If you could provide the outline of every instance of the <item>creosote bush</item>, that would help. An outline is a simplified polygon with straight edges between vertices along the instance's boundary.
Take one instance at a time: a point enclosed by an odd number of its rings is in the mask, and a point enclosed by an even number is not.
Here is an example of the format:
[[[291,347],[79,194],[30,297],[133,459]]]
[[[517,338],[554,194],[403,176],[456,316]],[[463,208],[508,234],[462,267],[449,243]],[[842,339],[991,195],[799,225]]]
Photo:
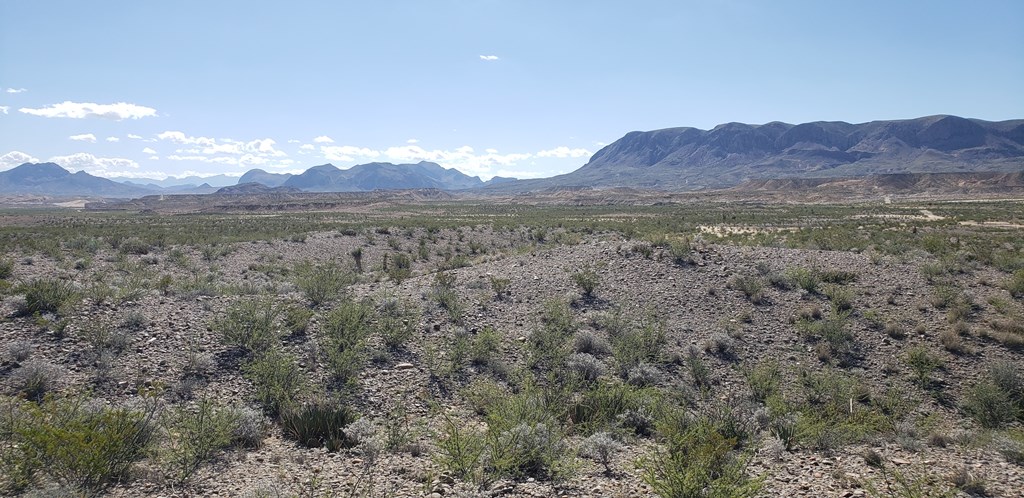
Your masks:
[[[370,302],[345,299],[337,304],[326,316],[322,325],[321,347],[330,370],[336,380],[345,384],[353,382],[364,366],[367,358],[366,343],[373,330],[371,325],[375,317],[374,305]]]
[[[266,298],[256,298],[237,301],[228,308],[226,315],[214,321],[212,327],[220,333],[225,344],[244,349],[251,353],[259,353],[269,350],[280,342],[281,333],[276,322],[281,310],[279,306],[271,300]]]
[[[44,473],[61,484],[88,494],[95,494],[124,478],[132,465],[145,456],[154,441],[156,402],[147,398],[137,409],[96,405],[81,397],[69,398],[49,397],[39,404],[23,403],[16,408],[23,414],[14,419],[6,437],[10,437],[21,463],[15,469],[21,476],[7,476],[8,480],[19,481],[23,484],[30,482],[35,474]]]
[[[639,464],[643,470],[643,479],[659,496],[672,497],[752,497],[759,493],[763,485],[762,480],[749,477],[746,470],[750,455],[735,451],[738,441],[720,432],[712,421],[706,418],[689,419],[682,415],[674,415],[662,424],[659,430],[665,438],[667,449],[656,451],[644,457]]]
[[[296,266],[295,271],[295,284],[303,293],[313,306],[318,306],[338,298],[346,287],[355,282],[355,276],[350,272],[344,270],[336,264],[329,264],[317,266],[307,262]]]
[[[293,406],[306,386],[306,380],[299,368],[294,356],[284,352],[278,348],[274,348],[262,353],[243,365],[243,372],[246,378],[253,382],[256,391],[255,397],[269,414],[274,415],[279,414]]]
[[[575,285],[579,288],[584,298],[593,298],[597,289],[600,284],[600,277],[597,272],[589,268],[571,274],[571,279]]]

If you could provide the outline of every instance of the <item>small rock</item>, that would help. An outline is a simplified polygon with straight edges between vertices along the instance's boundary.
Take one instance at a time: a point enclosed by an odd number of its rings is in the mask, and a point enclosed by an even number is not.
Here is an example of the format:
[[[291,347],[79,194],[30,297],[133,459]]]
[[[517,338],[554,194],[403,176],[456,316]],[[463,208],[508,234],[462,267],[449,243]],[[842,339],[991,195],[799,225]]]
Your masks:
[[[407,370],[415,368],[414,364],[408,363],[400,363],[396,365],[395,364],[395,369],[398,370]]]

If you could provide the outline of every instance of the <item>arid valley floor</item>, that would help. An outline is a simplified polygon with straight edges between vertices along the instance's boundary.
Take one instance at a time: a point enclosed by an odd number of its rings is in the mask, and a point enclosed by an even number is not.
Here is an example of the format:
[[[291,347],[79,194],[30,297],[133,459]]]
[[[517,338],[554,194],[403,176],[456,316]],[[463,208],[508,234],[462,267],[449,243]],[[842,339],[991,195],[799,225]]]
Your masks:
[[[608,496],[1022,496],[1024,488],[1024,205],[1021,200],[873,200],[803,204],[704,199],[690,202],[503,202],[406,198],[364,198],[312,210],[261,208],[215,212],[145,206],[144,212],[22,208],[0,211],[0,484],[4,493],[34,496]]]

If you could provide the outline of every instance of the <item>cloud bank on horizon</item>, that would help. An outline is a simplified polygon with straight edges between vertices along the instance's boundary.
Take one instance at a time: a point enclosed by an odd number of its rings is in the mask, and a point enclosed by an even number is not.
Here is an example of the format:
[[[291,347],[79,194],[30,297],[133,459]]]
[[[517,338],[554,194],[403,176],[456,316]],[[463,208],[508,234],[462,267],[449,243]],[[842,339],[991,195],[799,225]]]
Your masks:
[[[1024,2],[993,0],[982,10],[970,3],[946,2],[928,7],[869,0],[852,5],[815,2],[772,4],[750,0],[723,2],[599,2],[599,8],[583,8],[578,3],[499,0],[495,2],[407,2],[400,10],[387,3],[295,2],[253,10],[239,0],[182,2],[144,2],[132,7],[65,1],[58,10],[44,2],[0,2],[0,170],[33,161],[55,161],[65,167],[112,178],[155,178],[241,174],[252,168],[292,173],[329,162],[343,168],[371,161],[400,163],[430,161],[487,179],[493,176],[540,177],[571,171],[585,164],[596,151],[630,131],[689,126],[708,129],[722,123],[806,122],[824,120],[856,122],[947,114],[991,120],[1024,118],[1024,65],[1005,61],[1024,61],[1024,33],[1019,28]]]

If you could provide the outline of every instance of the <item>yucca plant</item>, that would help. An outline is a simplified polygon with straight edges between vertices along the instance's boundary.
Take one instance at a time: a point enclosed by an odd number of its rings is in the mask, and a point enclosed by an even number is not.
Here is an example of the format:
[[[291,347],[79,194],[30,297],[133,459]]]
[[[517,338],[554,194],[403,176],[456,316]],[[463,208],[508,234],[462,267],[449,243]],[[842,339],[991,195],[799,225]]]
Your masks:
[[[345,435],[345,427],[354,422],[358,419],[358,415],[349,407],[333,401],[318,401],[284,412],[281,417],[281,424],[286,435],[303,446],[310,448],[317,448],[322,447],[331,452],[354,446],[358,441]]]

